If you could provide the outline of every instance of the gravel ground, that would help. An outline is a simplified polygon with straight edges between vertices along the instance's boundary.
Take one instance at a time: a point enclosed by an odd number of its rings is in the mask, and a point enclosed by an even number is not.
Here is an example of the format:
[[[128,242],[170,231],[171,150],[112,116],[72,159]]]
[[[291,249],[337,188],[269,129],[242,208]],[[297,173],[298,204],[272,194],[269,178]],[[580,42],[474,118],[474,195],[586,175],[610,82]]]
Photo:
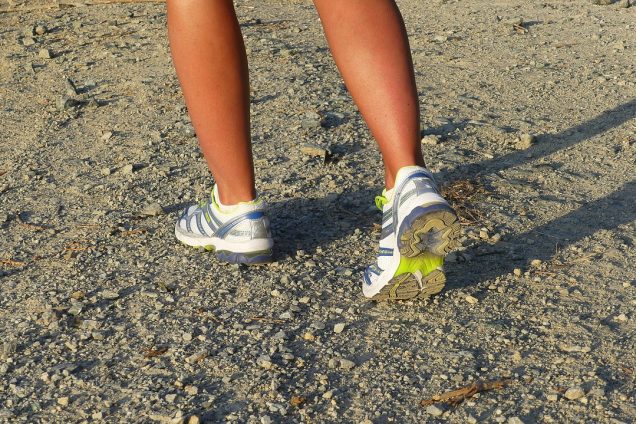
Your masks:
[[[627,423],[636,421],[636,270],[636,8],[625,2],[597,6],[588,1],[400,1],[410,35],[421,97],[425,157],[463,216],[463,248],[448,258],[446,291],[427,302],[373,303],[361,298],[361,272],[376,256],[380,214],[371,204],[382,187],[381,159],[332,62],[314,8],[306,1],[242,0],[237,3],[251,62],[253,129],[258,188],[269,202],[278,251],[274,265],[246,268],[218,263],[212,255],[178,245],[172,232],[179,208],[206,195],[212,184],[197,144],[168,54],[164,4],[115,4],[82,6],[80,2],[0,2],[0,422],[321,422],[387,423],[392,422]],[[502,387],[455,402],[420,403],[445,392],[495,381]]]

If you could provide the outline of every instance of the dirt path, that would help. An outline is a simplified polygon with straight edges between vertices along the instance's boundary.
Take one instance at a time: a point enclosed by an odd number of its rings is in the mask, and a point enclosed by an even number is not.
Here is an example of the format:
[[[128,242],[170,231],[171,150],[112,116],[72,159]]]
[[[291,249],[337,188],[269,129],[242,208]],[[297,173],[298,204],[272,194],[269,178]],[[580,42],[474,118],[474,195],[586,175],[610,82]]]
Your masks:
[[[172,233],[177,210],[204,195],[212,184],[197,146],[170,61],[163,4],[117,4],[0,14],[0,422],[187,422],[194,416],[205,422],[426,422],[633,422],[636,418],[636,270],[636,7],[601,6],[585,1],[400,1],[410,34],[421,98],[426,160],[464,215],[464,249],[448,258],[448,289],[428,303],[373,304],[361,298],[360,272],[375,259],[380,215],[371,205],[382,184],[381,159],[332,62],[314,10],[308,1],[237,1],[251,62],[253,131],[259,189],[271,204],[278,262],[267,267],[245,268],[222,265],[210,255],[177,245]],[[477,395],[455,406],[445,403],[420,405],[420,401],[481,381],[505,381],[505,387]],[[306,142],[330,147],[334,157],[325,163],[300,151]],[[33,6],[36,2],[0,0],[0,11]],[[157,202],[165,212],[153,217],[139,214]]]

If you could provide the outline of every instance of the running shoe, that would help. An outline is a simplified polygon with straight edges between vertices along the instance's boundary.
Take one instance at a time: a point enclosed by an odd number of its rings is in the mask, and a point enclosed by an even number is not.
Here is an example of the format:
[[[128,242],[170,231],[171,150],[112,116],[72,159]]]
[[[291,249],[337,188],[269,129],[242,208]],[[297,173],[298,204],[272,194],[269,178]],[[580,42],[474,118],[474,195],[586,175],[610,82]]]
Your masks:
[[[415,298],[426,298],[441,291],[445,284],[446,278],[443,270],[444,256],[459,245],[460,226],[458,218],[454,210],[440,194],[431,172],[424,168],[416,166],[408,166],[400,169],[396,177],[395,187],[376,197],[376,206],[383,212],[382,227],[377,262],[364,271],[363,292],[365,296],[374,300],[401,300]]]
[[[178,240],[189,246],[215,251],[218,258],[223,261],[231,263],[254,264],[271,262],[273,242],[270,230],[270,224],[265,212],[265,202],[259,199],[230,206],[221,205],[218,195],[218,189],[215,185],[208,200],[204,200],[200,204],[187,207],[180,216],[175,226],[175,234]]]

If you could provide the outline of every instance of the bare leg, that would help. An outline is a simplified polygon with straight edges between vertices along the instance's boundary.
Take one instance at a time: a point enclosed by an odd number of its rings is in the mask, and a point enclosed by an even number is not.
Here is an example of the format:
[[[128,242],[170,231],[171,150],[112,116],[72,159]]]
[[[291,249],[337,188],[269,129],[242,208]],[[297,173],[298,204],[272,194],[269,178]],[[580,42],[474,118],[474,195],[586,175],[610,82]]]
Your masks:
[[[419,105],[409,44],[401,15],[393,0],[314,0],[336,63],[352,96],[380,147],[385,167],[386,188],[393,187],[396,173],[402,167],[412,165],[424,166],[420,142]]]
[[[255,199],[253,164],[250,135],[248,67],[242,35],[231,0],[168,0],[168,32],[173,59],[193,124],[206,160],[219,188],[220,199],[225,205]]]

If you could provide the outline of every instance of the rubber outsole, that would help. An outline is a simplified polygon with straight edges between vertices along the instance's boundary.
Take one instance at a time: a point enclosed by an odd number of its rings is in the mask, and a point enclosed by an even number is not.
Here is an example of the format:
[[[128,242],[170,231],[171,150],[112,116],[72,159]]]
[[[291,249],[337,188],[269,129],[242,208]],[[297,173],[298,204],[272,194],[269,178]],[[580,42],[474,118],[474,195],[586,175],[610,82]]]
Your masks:
[[[460,246],[459,238],[461,231],[458,217],[451,207],[443,204],[424,207],[417,207],[405,218],[401,225],[398,241],[398,247],[401,254],[407,257],[415,257],[427,251],[435,255],[443,256]]]
[[[435,269],[427,275],[422,277],[420,272],[402,274],[391,279],[388,284],[384,287],[375,295],[370,299],[376,301],[405,300],[412,299],[425,299],[442,291],[445,285],[446,279],[444,272],[439,269]]]
[[[247,253],[241,253],[219,250],[217,251],[213,245],[209,245],[200,247],[192,246],[182,242],[184,245],[198,249],[203,249],[207,251],[214,252],[216,257],[221,261],[234,264],[256,265],[269,263],[273,262],[273,254],[272,249]]]

